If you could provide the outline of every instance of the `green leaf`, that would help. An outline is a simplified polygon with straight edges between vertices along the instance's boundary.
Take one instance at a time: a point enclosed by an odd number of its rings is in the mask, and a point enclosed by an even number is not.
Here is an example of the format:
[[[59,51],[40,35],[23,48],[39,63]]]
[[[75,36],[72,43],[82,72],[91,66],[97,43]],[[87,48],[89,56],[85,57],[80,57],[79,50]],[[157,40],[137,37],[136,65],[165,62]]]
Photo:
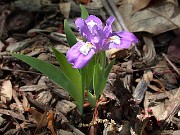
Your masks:
[[[86,9],[83,5],[80,4],[81,12],[81,18],[86,19],[89,15]]]
[[[68,24],[66,18],[64,21],[64,28],[66,36],[67,41],[70,47],[71,47],[78,42],[77,41],[77,40],[74,34]]]
[[[106,65],[106,56],[105,51],[104,51],[100,53],[100,64],[102,68],[103,71],[103,73]]]
[[[84,96],[84,91],[86,88],[86,68],[83,68],[79,70],[79,71],[81,75],[82,81],[81,85],[83,90],[83,98]]]
[[[51,49],[52,49],[55,55],[57,60],[60,65],[60,67],[66,76],[71,80],[78,90],[82,90],[81,81],[81,74],[80,74],[78,69],[73,68],[71,64],[69,63],[68,62],[64,54],[60,53],[59,51],[52,47]]]
[[[96,103],[96,98],[92,95],[93,94],[89,92],[91,91],[87,91],[87,96],[88,100],[90,103],[91,107],[95,107]]]
[[[106,84],[108,76],[111,70],[113,65],[114,65],[115,61],[115,59],[111,61],[106,68],[104,72],[104,74],[103,79],[101,85],[102,83],[102,89],[98,92],[101,94]]]
[[[19,54],[13,54],[11,55],[23,61],[36,69],[41,72],[46,76],[48,77],[58,85],[60,86],[69,92],[69,93],[73,98],[77,104],[81,113],[83,113],[83,103],[82,105],[83,98],[81,93],[82,92],[78,90],[69,78],[65,75],[61,69],[47,62],[32,57]]]
[[[115,61],[114,59],[113,61],[111,61],[110,65],[109,63],[105,70],[103,70],[100,64],[97,64],[95,67],[93,79],[93,86],[96,97],[96,99],[98,99],[100,95],[101,95],[104,88],[106,84],[107,79],[110,72]]]
[[[111,70],[113,65],[114,65],[115,61],[115,59],[113,59],[108,65],[105,70],[104,75],[104,77],[105,83]]]
[[[89,90],[93,90],[92,86],[93,76],[94,69],[95,63],[96,62],[95,59],[96,56],[93,56],[93,57],[86,66],[85,68],[86,70],[85,69],[86,73],[86,89]]]
[[[102,94],[100,92],[102,88],[101,89],[102,85],[103,84],[101,84],[103,80],[103,76],[101,67],[99,63],[97,63],[94,68],[93,79],[93,85],[94,91],[96,98],[97,99],[98,99],[100,94]]]

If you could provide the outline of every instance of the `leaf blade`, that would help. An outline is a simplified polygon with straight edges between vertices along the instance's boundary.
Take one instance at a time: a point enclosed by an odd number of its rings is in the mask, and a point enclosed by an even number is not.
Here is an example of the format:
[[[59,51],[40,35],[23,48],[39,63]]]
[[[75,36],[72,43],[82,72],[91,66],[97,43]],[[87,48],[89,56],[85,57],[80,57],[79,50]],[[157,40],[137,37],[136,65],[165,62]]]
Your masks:
[[[68,25],[66,18],[64,21],[64,29],[66,36],[67,41],[70,47],[71,47],[78,42],[77,41],[77,40],[74,34],[69,26],[69,23]]]
[[[79,109],[81,112],[81,114],[83,109],[82,106],[82,101],[83,99],[81,94],[73,84],[69,78],[63,73],[61,69],[47,62],[32,57],[19,54],[10,54],[13,56],[25,62],[36,69],[41,72],[46,76],[48,77],[54,82],[69,92],[70,96],[71,95],[78,105]]]
[[[89,15],[89,14],[84,6],[80,4],[81,12],[81,18],[86,19]]]
[[[69,63],[68,62],[65,56],[66,55],[64,55],[54,48],[52,46],[51,50],[52,49],[55,55],[57,60],[60,65],[61,68],[64,73],[74,84],[77,88],[78,89],[82,89],[81,84],[81,76],[78,70],[78,69],[73,68],[71,64]]]
[[[93,81],[93,85],[96,97],[97,98],[101,95],[102,91],[103,91],[106,84],[107,79],[109,74],[111,70],[113,65],[114,65],[115,60],[112,60],[110,64],[109,63],[105,70],[104,69],[103,71],[101,66],[97,64],[94,71]]]

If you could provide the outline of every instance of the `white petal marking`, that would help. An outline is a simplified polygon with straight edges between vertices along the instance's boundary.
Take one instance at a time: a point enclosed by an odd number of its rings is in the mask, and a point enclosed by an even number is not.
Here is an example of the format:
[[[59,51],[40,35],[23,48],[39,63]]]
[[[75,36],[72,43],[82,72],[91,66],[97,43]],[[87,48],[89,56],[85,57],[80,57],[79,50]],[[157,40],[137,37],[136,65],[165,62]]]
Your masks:
[[[120,43],[121,45],[121,41],[120,37],[116,36],[113,36],[109,38],[109,42],[114,42],[114,43],[119,45]]]
[[[79,49],[82,54],[87,55],[88,55],[89,51],[93,48],[97,48],[94,46],[92,46],[94,45],[88,42],[87,42]]]
[[[95,24],[96,25],[98,24],[92,20],[91,20],[86,24],[92,28]]]

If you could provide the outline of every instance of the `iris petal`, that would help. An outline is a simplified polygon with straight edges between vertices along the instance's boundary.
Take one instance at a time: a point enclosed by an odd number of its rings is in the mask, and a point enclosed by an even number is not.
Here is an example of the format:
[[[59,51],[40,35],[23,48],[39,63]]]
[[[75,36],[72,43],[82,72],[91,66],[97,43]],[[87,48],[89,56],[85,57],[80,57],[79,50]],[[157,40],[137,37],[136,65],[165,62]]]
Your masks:
[[[88,17],[87,18],[85,21],[87,23],[88,27],[90,30],[90,32],[95,24],[98,28],[98,29],[102,29],[103,28],[102,25],[102,21],[97,17],[93,15],[91,15]],[[89,24],[89,25],[88,26],[88,24]]]
[[[72,64],[74,64],[79,56],[80,55],[80,51],[78,50],[83,46],[81,45],[86,44],[82,41],[80,41],[78,42],[69,49],[66,54],[67,61]]]
[[[95,53],[94,49],[91,49],[88,54],[89,55],[80,54],[77,60],[74,64],[73,68],[77,68],[80,69],[84,67],[91,59]]]
[[[91,34],[92,34],[89,30],[87,24],[85,22],[82,18],[77,18],[79,19],[76,19],[75,23],[78,28],[79,33],[89,41],[91,40]]]
[[[90,47],[87,54],[86,55],[82,53],[81,54],[80,48],[85,45],[86,45],[86,43],[82,41],[80,41],[78,42],[67,51],[66,56],[68,62],[73,65],[73,68],[81,68],[85,66],[93,56],[95,53],[95,49],[94,47]]]
[[[134,43],[138,43],[138,40],[133,33],[124,31],[120,31],[122,32],[117,32],[116,34],[124,39],[124,40],[133,42]]]
[[[123,31],[121,32],[117,32],[117,33],[115,32],[111,34],[107,41],[106,48],[111,49],[111,48],[122,49],[124,48],[125,49],[129,48],[132,43],[137,43],[138,41],[138,40],[134,35],[133,33]],[[120,40],[118,42],[118,36]]]
[[[104,33],[107,35],[105,36],[109,36],[110,33],[112,33],[112,23],[114,22],[115,18],[112,16],[111,16],[107,19],[106,24],[106,26],[104,28]]]

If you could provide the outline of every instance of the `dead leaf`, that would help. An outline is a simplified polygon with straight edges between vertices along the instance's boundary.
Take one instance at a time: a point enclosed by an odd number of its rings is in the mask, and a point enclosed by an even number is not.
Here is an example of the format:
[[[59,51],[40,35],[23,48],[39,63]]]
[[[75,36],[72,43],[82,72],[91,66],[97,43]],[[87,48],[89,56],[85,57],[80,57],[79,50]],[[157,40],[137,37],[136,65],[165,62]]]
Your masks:
[[[30,105],[25,95],[22,96],[23,100],[22,98],[22,104],[24,108],[28,108]]]
[[[180,36],[177,36],[177,37],[173,39],[168,48],[168,49],[167,53],[170,59],[171,60],[176,63],[180,63],[180,52],[179,54],[180,48],[180,44],[179,46],[180,40]]]
[[[9,46],[5,49],[10,52],[14,52],[19,51],[25,48],[30,46],[30,44],[31,46],[34,41],[35,43],[35,38],[29,39],[31,38],[27,39],[26,39],[19,42],[9,44]]]
[[[159,120],[166,120],[166,122],[169,122],[174,115],[178,113],[180,105],[180,97],[179,99],[180,95],[180,88],[178,88],[177,93],[176,91],[175,95],[170,98],[169,103],[166,109],[166,111],[165,109],[161,115],[160,114]]]
[[[3,42],[1,40],[0,43],[0,52],[1,52],[4,46],[5,46]]]
[[[144,73],[143,77],[146,82],[147,83],[148,83],[153,80],[153,74],[151,70],[147,70],[146,73]]]
[[[143,39],[145,43],[145,45],[143,47],[144,54],[142,55],[144,55],[143,58],[143,62],[150,66],[154,65],[154,64],[156,60],[156,53],[153,40],[151,35],[149,34],[145,34],[143,35]]]
[[[60,3],[59,5],[61,13],[63,14],[66,19],[69,18],[70,9],[72,8],[70,8],[71,4],[70,2],[65,2],[67,3]]]
[[[37,123],[38,123],[37,126],[36,131],[35,129],[34,135],[38,133],[41,128],[46,126],[47,124],[47,116],[46,118],[47,114],[47,110],[44,111],[44,113],[39,112],[34,108],[30,108],[29,111],[32,115],[32,116]]]
[[[54,129],[54,115],[53,111],[49,111],[48,114],[47,118],[48,122],[48,126],[47,126],[51,132],[52,134],[53,135],[57,135]]]
[[[76,108],[76,105],[72,102],[65,100],[61,100],[60,102],[59,100],[56,106],[56,109],[63,113],[64,114],[66,114],[72,110]]]
[[[27,121],[24,116],[25,115],[19,114],[21,113],[16,113],[10,110],[2,109],[0,109],[0,114],[2,114],[10,116],[10,115],[16,119],[24,121]]]
[[[144,8],[149,4],[151,0],[131,0],[132,6],[132,10],[131,14],[133,14],[140,10]]]
[[[75,0],[75,2],[79,4],[83,4],[87,5],[90,1],[91,0]]]
[[[141,80],[136,87],[133,93],[133,97],[136,102],[136,104],[137,104],[141,103],[142,99],[143,101],[144,95],[147,89],[147,85],[148,85],[144,79],[141,79]]]
[[[158,79],[152,79],[151,82],[154,82],[156,85],[152,85],[150,84],[147,86],[153,90],[158,92],[164,92],[165,91],[165,89],[162,83]],[[157,86],[156,86],[157,85]]]
[[[180,22],[179,24],[180,16],[180,11],[178,7],[176,2],[173,0],[159,0],[154,4],[145,9],[135,13],[132,17],[131,15],[132,9],[132,4],[125,4],[119,7],[119,10],[127,27],[128,27],[129,31],[134,32],[140,32],[145,31],[157,35],[164,32],[175,29],[180,27]]]
[[[1,102],[2,101],[5,103],[9,102],[10,100],[11,102],[12,96],[12,90],[13,92],[11,81],[9,80],[5,80],[2,85],[1,92],[1,96],[0,94],[1,98]]]

